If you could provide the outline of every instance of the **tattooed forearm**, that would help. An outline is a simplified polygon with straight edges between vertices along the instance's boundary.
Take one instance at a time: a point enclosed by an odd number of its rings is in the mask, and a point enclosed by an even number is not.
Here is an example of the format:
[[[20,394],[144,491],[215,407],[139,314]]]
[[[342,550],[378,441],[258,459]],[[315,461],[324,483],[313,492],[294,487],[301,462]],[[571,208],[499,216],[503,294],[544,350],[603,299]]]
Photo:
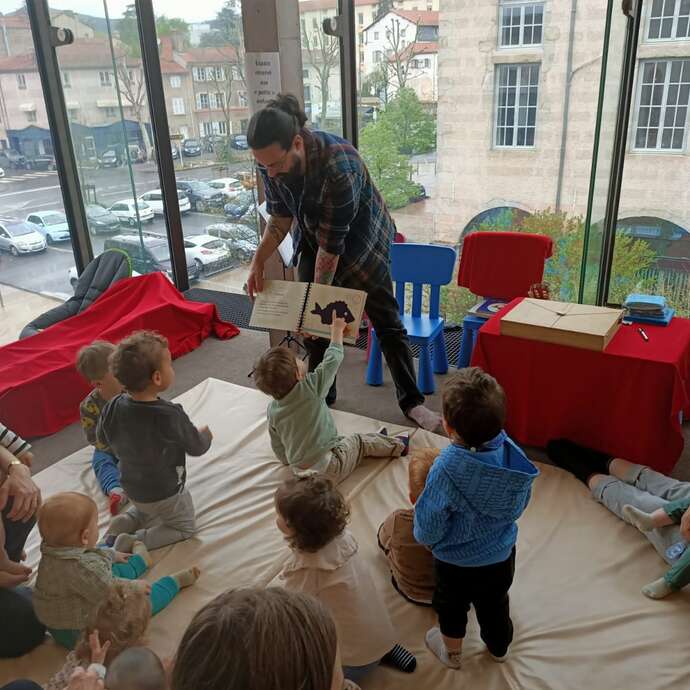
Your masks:
[[[316,259],[314,277],[314,282],[328,285],[332,284],[338,264],[339,256],[327,252],[319,248]]]
[[[289,225],[286,226],[285,222],[277,222],[275,219],[271,218],[267,225],[266,232],[274,239],[277,244],[281,243],[287,234],[289,230]]]

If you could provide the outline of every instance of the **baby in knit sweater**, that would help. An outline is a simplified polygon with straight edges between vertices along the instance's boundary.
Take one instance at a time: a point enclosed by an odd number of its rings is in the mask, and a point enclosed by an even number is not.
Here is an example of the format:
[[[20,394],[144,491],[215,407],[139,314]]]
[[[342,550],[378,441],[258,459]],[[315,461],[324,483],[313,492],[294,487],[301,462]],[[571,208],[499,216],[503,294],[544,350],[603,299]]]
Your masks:
[[[379,433],[355,434],[344,437],[339,435],[325,399],[344,357],[343,335],[347,325],[343,318],[334,318],[331,327],[331,342],[322,361],[313,372],[307,372],[306,365],[296,357],[293,351],[284,347],[274,347],[260,357],[255,366],[254,375],[257,388],[273,398],[268,407],[268,428],[273,451],[279,460],[290,467],[297,476],[307,476],[320,473],[339,481],[351,474],[365,456],[389,459],[406,455],[409,443],[408,434],[390,438],[382,428]]]
[[[439,626],[427,631],[426,644],[442,663],[452,668],[459,668],[470,605],[474,605],[482,638],[495,661],[504,661],[513,638],[513,625],[510,617],[508,592],[513,580],[515,563],[516,523],[529,501],[532,483],[539,471],[502,429],[505,418],[505,394],[494,378],[477,367],[462,369],[446,383],[443,392],[444,426],[452,443],[439,454],[428,475],[425,486],[415,505],[414,536],[417,541],[430,547],[433,553],[436,582],[432,605],[438,616]]]
[[[34,608],[37,616],[58,643],[69,649],[73,648],[89,617],[106,598],[113,582],[118,578],[136,581],[130,583],[130,587],[142,589],[149,593],[153,615],[167,606],[183,587],[194,584],[200,574],[198,568],[194,567],[162,578],[150,585],[139,579],[152,564],[144,544],[136,542],[132,554],[120,553],[111,549],[97,548],[98,534],[98,512],[95,502],[87,496],[74,492],[57,493],[45,501],[38,514],[38,527],[42,538],[41,555],[33,598]]]

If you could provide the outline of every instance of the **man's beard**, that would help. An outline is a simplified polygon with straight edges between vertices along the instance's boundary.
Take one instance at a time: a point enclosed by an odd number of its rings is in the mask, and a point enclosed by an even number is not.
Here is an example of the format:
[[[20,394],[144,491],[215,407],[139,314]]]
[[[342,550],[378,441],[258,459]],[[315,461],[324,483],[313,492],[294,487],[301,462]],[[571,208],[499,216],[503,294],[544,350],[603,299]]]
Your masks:
[[[303,177],[301,162],[300,157],[296,154],[290,154],[291,158],[291,164],[290,168],[287,172],[278,174],[277,176],[285,185],[291,186],[301,181]]]

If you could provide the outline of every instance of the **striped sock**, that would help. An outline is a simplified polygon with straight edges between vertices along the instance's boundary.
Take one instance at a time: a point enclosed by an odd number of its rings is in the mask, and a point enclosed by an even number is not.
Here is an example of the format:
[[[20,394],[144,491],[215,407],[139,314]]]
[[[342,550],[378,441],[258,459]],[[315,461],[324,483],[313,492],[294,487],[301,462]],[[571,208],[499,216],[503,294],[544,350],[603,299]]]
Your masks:
[[[382,657],[381,662],[394,667],[397,669],[406,673],[411,673],[415,670],[417,661],[415,656],[410,652],[400,645],[396,644],[391,651]]]

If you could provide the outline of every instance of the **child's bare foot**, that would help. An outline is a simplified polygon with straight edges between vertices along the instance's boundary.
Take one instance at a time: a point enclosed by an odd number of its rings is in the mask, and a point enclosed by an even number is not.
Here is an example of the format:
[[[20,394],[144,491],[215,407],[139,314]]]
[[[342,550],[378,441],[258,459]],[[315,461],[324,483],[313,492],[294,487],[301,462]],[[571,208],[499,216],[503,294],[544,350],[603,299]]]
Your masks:
[[[171,575],[181,589],[195,584],[201,573],[200,569],[196,566],[194,566],[186,570],[180,571]]]
[[[135,535],[124,533],[122,533],[117,536],[115,540],[114,545],[115,550],[125,553],[134,553],[133,549],[135,544],[138,542]]]

